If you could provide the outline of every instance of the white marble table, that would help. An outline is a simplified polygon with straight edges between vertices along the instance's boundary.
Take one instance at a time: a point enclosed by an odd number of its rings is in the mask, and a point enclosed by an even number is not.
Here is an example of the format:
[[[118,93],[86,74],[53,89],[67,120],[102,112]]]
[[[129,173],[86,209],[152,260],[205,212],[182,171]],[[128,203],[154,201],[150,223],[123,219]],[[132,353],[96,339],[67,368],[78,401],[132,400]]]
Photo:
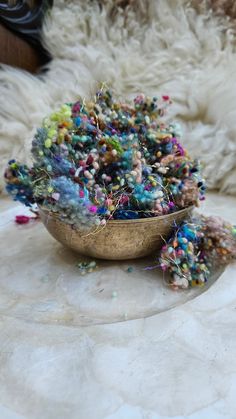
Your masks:
[[[1,203],[0,231],[1,235],[0,296],[1,331],[0,338],[0,419],[7,419],[166,419],[170,418],[201,419],[236,419],[236,266],[232,265],[216,280],[210,282],[208,288],[191,290],[186,292],[173,292],[167,288],[159,271],[143,271],[144,267],[152,261],[114,263],[101,261],[96,272],[82,277],[75,265],[79,257],[61,246],[50,237],[39,221],[23,226],[16,226],[13,221],[16,214],[26,213],[22,207],[3,199]],[[210,194],[203,209],[204,213],[222,215],[230,221],[236,222],[236,198]],[[131,273],[126,272],[129,265],[134,269]]]

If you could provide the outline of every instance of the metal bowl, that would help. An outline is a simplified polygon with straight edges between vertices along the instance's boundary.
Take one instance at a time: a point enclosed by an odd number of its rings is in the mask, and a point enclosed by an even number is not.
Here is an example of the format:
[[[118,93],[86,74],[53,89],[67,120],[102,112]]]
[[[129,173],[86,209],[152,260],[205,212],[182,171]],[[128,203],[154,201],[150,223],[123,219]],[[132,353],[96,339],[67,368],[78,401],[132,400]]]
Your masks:
[[[84,230],[75,229],[59,219],[57,215],[48,211],[41,207],[39,210],[42,221],[49,232],[57,241],[81,254],[95,258],[114,260],[122,260],[140,258],[159,250],[163,244],[165,240],[169,238],[175,223],[179,223],[191,214],[193,207],[189,207],[167,215],[143,219],[127,220],[112,220],[107,222],[106,226],[94,228],[88,232]]]

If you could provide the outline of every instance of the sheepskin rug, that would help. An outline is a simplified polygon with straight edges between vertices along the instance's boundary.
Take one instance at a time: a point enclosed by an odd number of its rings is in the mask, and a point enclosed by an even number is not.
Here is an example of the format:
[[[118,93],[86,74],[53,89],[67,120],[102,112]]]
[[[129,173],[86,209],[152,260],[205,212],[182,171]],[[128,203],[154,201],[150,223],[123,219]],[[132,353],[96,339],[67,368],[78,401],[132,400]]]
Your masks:
[[[183,131],[183,142],[192,155],[201,159],[209,189],[216,189],[232,194],[236,194],[236,41],[233,22],[225,16],[218,17],[206,6],[199,7],[200,2],[188,3],[184,0],[136,0],[117,3],[113,0],[93,1],[78,0],[69,1],[55,0],[53,9],[45,22],[43,33],[45,44],[54,58],[48,66],[48,71],[36,76],[5,66],[0,70],[0,123],[1,173],[9,158],[16,157],[22,161],[29,162],[31,142],[37,126],[41,124],[42,118],[63,102],[76,100],[79,94],[86,98],[92,96],[101,82],[106,82],[120,99],[131,98],[141,92],[151,95],[169,94],[174,101],[169,113],[169,118],[180,121]]]

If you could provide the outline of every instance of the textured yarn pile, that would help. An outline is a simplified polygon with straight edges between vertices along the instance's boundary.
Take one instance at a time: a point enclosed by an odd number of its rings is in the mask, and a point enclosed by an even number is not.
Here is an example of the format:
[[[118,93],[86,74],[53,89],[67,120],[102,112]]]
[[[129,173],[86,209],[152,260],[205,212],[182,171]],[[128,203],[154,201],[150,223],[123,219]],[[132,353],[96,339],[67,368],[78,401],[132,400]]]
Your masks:
[[[7,190],[14,198],[29,206],[36,203],[55,213],[64,221],[74,226],[89,228],[93,225],[104,225],[108,219],[131,219],[164,215],[192,205],[198,206],[199,200],[204,200],[205,186],[198,161],[191,159],[179,140],[179,124],[166,123],[163,118],[166,108],[171,102],[169,96],[149,98],[142,95],[137,96],[132,103],[125,103],[114,100],[110,91],[103,87],[97,92],[94,100],[87,101],[82,98],[76,102],[64,105],[56,112],[44,119],[42,127],[38,130],[32,143],[32,151],[34,163],[31,168],[14,160],[11,160],[5,174]]]
[[[232,194],[236,194],[236,78],[236,48],[235,23],[223,16],[219,18],[207,7],[203,7],[204,1],[173,0],[138,0],[134,1],[92,0],[56,0],[45,22],[43,40],[53,59],[47,66],[48,71],[38,75],[31,75],[21,70],[3,66],[0,71],[0,146],[1,150],[0,163],[2,173],[9,159],[17,156],[20,160],[29,162],[32,138],[43,117],[51,112],[62,103],[77,100],[77,91],[84,97],[89,97],[95,94],[98,83],[105,81],[115,92],[119,98],[132,98],[141,93],[146,95],[161,94],[171,95],[174,105],[171,110],[171,117],[180,122],[184,132],[182,141],[193,157],[201,159],[203,165],[204,175],[209,188],[218,189]]]

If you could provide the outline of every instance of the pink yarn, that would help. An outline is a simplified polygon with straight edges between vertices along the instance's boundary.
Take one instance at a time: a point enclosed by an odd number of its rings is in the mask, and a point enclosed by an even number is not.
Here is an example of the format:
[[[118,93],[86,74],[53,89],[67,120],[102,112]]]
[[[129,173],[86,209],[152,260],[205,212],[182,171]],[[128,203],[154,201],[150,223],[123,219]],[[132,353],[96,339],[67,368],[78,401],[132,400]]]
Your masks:
[[[97,207],[92,205],[88,207],[89,211],[93,213],[96,213],[97,211]]]

